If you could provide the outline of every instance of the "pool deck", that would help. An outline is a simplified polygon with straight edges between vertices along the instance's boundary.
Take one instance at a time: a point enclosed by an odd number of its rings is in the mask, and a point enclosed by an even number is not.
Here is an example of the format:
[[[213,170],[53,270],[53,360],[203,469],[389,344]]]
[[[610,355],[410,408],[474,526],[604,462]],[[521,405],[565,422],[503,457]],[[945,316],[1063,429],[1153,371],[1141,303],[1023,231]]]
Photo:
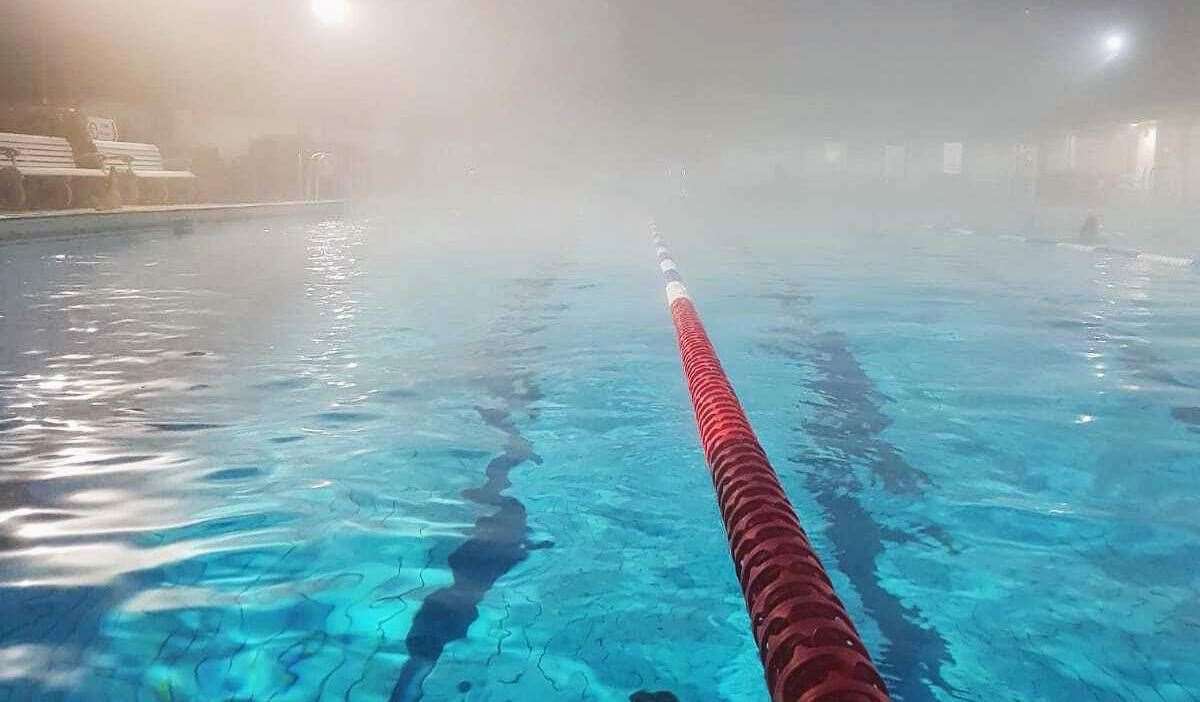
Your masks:
[[[116,210],[100,211],[92,209],[79,209],[9,213],[0,213],[0,241],[33,236],[95,233],[108,231],[164,227],[200,222],[283,216],[333,216],[341,214],[345,207],[345,200],[322,200],[318,201],[289,201],[262,203],[209,204],[124,207]]]

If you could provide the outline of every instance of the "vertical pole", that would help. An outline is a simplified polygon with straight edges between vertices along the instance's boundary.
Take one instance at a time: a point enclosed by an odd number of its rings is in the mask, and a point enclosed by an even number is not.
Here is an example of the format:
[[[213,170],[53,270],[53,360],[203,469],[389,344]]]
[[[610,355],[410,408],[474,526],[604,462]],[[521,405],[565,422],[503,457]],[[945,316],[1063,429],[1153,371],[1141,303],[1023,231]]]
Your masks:
[[[303,144],[302,140],[298,139],[297,152],[297,200],[306,200],[306,192],[304,176],[304,167]]]
[[[49,103],[48,96],[49,91],[48,80],[48,58],[49,54],[48,43],[49,28],[47,19],[38,14],[38,9],[34,8],[33,24],[38,43],[35,53],[35,80],[34,99],[35,103],[44,106]]]
[[[1181,139],[1179,147],[1179,167],[1180,179],[1179,200],[1178,204],[1182,205],[1188,203],[1194,190],[1193,181],[1195,177],[1194,168],[1193,150],[1196,146],[1193,136],[1198,127],[1185,120],[1181,130]]]

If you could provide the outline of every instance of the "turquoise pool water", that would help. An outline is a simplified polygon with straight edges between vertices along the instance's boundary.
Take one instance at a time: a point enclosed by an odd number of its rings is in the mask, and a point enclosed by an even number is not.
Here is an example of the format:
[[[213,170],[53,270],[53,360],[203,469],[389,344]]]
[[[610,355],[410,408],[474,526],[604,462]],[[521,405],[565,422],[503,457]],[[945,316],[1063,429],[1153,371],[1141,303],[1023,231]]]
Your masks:
[[[690,415],[655,261],[641,219],[558,218],[534,226],[455,213],[405,213],[327,222],[255,221],[164,231],[0,243],[0,700],[762,700],[765,688]],[[877,662],[899,700],[1196,700],[1200,686],[1200,460],[1199,275],[1184,269],[1082,251],[922,232],[890,239],[759,223],[733,234],[685,212],[660,220],[743,402]]]

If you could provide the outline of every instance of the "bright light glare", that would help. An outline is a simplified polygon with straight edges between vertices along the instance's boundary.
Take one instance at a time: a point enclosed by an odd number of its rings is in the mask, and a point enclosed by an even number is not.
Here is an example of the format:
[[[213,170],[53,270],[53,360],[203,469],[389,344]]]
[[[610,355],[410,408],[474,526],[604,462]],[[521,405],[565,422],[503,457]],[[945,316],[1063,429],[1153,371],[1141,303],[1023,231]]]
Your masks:
[[[349,10],[349,6],[347,0],[312,0],[311,7],[314,14],[321,23],[328,25],[341,24],[346,20]]]
[[[1117,33],[1113,33],[1105,37],[1104,42],[1105,49],[1111,57],[1115,56],[1123,50],[1126,42],[1125,37]]]

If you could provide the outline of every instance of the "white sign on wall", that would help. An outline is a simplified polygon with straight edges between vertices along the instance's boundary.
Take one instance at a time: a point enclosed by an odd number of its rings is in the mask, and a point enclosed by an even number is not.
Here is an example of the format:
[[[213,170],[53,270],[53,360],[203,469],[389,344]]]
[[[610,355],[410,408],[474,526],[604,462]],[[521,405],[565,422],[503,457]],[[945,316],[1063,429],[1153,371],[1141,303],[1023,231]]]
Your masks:
[[[960,142],[947,142],[943,144],[943,173],[951,175],[960,175],[963,171],[963,144]]]
[[[119,136],[115,120],[111,118],[89,116],[87,119],[87,129],[89,137],[93,140],[115,141],[119,140]]]

